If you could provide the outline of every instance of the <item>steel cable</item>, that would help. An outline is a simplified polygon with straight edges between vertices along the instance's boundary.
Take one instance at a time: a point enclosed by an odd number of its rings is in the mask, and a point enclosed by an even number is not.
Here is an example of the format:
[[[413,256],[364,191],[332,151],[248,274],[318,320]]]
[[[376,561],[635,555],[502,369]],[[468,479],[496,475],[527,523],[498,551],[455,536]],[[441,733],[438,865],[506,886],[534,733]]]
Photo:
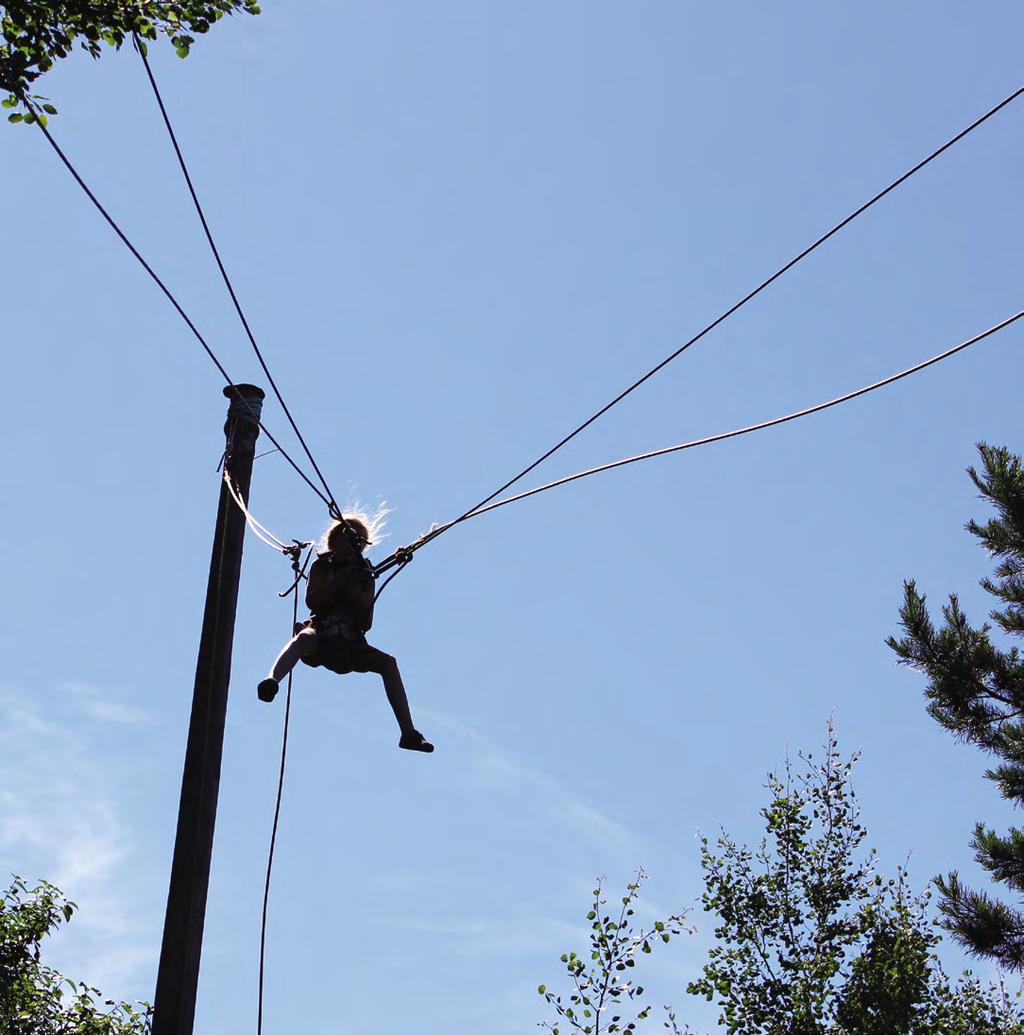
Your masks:
[[[887,386],[936,364],[980,342],[1024,317],[1024,309],[965,341],[893,375],[830,400],[759,423],[633,456],[585,470],[495,502],[472,513],[469,517],[474,518],[494,510],[586,477],[642,461],[738,437],[773,427],[826,410]],[[431,531],[438,533],[453,525],[454,521]],[[410,550],[419,548],[415,545],[405,549]]]
[[[267,364],[240,303],[213,236],[193,182],[168,113],[147,56],[145,44],[136,36],[134,40],[135,47],[140,56],[193,203],[217,266],[246,335],[260,365],[283,411],[312,467],[320,481],[329,500],[328,507],[333,517],[343,520],[332,491],[297,424]]]
[[[517,474],[456,519],[429,533],[431,540],[485,507],[485,506],[532,471],[666,366],[690,348],[797,264],[862,214],[899,186],[1024,93],[1024,87],[1020,87],[860,206],[777,270],[629,386]]]
[[[329,508],[337,505],[322,492],[281,445],[241,393],[237,391],[235,383],[197,327],[174,295],[98,199],[47,128],[44,118],[26,98],[22,97],[23,101],[33,114],[35,122],[58,157],[100,214],[170,302],[204,350],[231,389],[235,390],[235,398],[248,410],[263,432],[294,470]]]

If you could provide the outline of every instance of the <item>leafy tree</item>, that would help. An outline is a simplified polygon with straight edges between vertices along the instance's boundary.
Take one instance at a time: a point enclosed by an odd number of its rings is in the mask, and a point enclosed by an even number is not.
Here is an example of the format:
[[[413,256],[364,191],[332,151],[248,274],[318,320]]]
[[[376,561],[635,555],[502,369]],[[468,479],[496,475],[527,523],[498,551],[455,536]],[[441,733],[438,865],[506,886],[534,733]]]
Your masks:
[[[831,726],[820,761],[808,755],[768,778],[769,804],[760,811],[767,833],[755,850],[741,845],[723,832],[714,847],[702,838],[701,859],[705,882],[704,909],[717,915],[716,938],[701,978],[689,984],[687,991],[718,1002],[726,1032],[774,1035],[940,1035],[1024,1032],[1000,995],[969,981],[952,989],[933,954],[940,939],[927,915],[928,895],[912,896],[903,870],[887,881],[875,871],[874,851],[865,849],[866,832],[850,780],[857,756],[843,761]],[[983,1027],[986,1013],[994,1019],[994,1026]]]
[[[31,890],[21,878],[16,878],[0,898],[0,1031],[8,1035],[146,1035],[150,1030],[150,1011],[146,1004],[131,1004],[103,998],[98,990],[83,983],[76,984],[42,963],[40,946],[44,938],[72,918],[76,907],[53,885],[43,882]]]
[[[54,106],[28,94],[30,86],[59,60],[68,57],[77,44],[94,58],[100,57],[103,44],[117,48],[134,36],[154,42],[165,35],[180,58],[187,57],[197,35],[204,34],[226,14],[241,13],[260,14],[258,0],[186,0],[180,3],[161,0],[4,0],[0,5],[0,91],[9,95],[2,103],[5,108],[14,109],[8,117],[11,122],[33,122],[37,116],[35,109],[25,102],[27,97],[49,114],[56,114]]]
[[[650,954],[658,943],[669,943],[671,936],[684,930],[685,915],[673,915],[647,929],[637,927],[634,919],[636,902],[645,874],[638,869],[635,880],[628,884],[617,913],[607,913],[602,881],[598,881],[593,893],[593,904],[586,917],[590,924],[589,964],[572,951],[560,956],[572,988],[564,997],[551,991],[543,984],[538,987],[538,992],[554,1010],[556,1021],[541,1024],[554,1035],[560,1035],[563,1029],[583,1035],[601,1035],[635,1031],[636,1027],[650,1016],[651,1004],[643,1002],[644,987],[633,982],[632,975],[638,954]]]
[[[900,618],[905,636],[887,640],[902,662],[925,674],[927,707],[930,715],[959,739],[973,743],[1000,761],[986,776],[996,784],[1004,798],[1019,806],[1024,802],[1024,662],[1017,647],[1000,648],[992,641],[992,625],[972,626],[954,594],[942,610],[942,626],[937,628],[914,581],[907,581]],[[991,611],[990,619],[1005,635],[1024,635],[1024,474],[1021,459],[1005,448],[978,444],[982,470],[967,469],[981,496],[995,506],[996,516],[981,524],[971,519],[966,526],[996,562],[994,577],[981,579],[981,586],[1004,606]],[[981,892],[964,888],[956,871],[937,881],[947,928],[970,952],[1024,972],[1024,912]],[[999,882],[1018,895],[1024,893],[1024,832],[1014,827],[1002,836],[978,822],[971,843],[979,863]]]
[[[770,774],[767,785],[772,800],[761,812],[767,835],[754,851],[722,833],[714,850],[706,837],[701,840],[701,862],[705,880],[704,907],[720,919],[703,977],[689,985],[688,991],[718,1000],[727,1032],[784,1031],[802,1035],[826,1031],[844,1008],[842,989],[849,979],[852,1012],[859,1002],[870,1013],[883,1002],[894,1023],[915,1008],[926,980],[929,942],[915,924],[915,904],[907,901],[903,879],[886,884],[874,875],[872,854],[860,852],[866,835],[849,782],[854,759],[841,763],[831,729],[823,761],[817,764],[807,755],[804,770],[796,773],[788,760],[783,775]],[[888,989],[880,979],[888,965],[897,969],[898,979]]]
[[[717,916],[716,937],[701,975],[686,990],[719,1004],[719,1025],[732,1035],[1024,1035],[1024,1015],[999,988],[985,987],[968,975],[952,984],[934,956],[940,938],[935,921],[928,918],[928,895],[912,896],[903,870],[887,881],[877,874],[850,780],[856,757],[843,762],[831,727],[821,760],[808,756],[768,778],[769,804],[761,810],[766,835],[754,850],[739,844],[724,832],[713,845],[705,837],[701,843],[705,909]],[[628,886],[620,918],[604,915],[599,884],[591,913],[590,963],[569,952],[561,957],[572,985],[563,997],[541,985],[540,992],[556,1011],[556,1020],[542,1024],[551,1032],[583,1035],[636,1030],[652,1018],[650,1005],[633,1005],[644,990],[627,980],[662,928],[637,929],[632,919],[640,878]],[[661,1022],[678,1035],[688,1032],[668,1006]],[[681,932],[685,918],[676,915],[663,922],[665,931]],[[620,1002],[631,1006],[628,1020],[623,1017]],[[607,993],[617,993],[611,1009]]]

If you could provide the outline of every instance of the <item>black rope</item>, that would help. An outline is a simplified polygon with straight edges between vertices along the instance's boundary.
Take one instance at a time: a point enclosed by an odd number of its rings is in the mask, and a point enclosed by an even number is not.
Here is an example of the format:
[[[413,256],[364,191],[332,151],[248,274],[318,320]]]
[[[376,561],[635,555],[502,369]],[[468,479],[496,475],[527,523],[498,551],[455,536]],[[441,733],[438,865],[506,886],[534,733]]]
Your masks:
[[[528,474],[666,366],[687,350],[833,236],[899,186],[1024,93],[1024,87],[1020,87],[946,142],[843,219],[688,340],[512,478],[456,519],[429,533],[425,541],[430,541],[474,514]],[[416,548],[427,544],[421,541]]]
[[[230,297],[252,348],[267,379],[285,415],[323,487],[329,501],[327,506],[333,518],[343,520],[333,494],[272,375],[243,310],[221,257],[193,183],[192,179],[148,59],[145,44],[135,35],[134,42],[143,64],[180,167],[207,240]]]
[[[41,115],[26,97],[19,98],[33,114],[35,122],[58,157],[103,218],[167,298],[202,347],[240,403],[244,405],[263,432],[296,472],[328,507],[336,506],[316,485],[284,449],[236,387],[235,383],[203,336],[174,295],[142,255],[91,190],[49,131]]]
[[[288,675],[279,777],[266,874],[262,909],[259,961],[257,1035],[262,1035],[267,918],[273,862],[280,817],[287,752],[293,674],[290,670]],[[296,577],[292,587],[294,591],[292,629],[297,622],[298,604],[298,587],[313,552],[311,543],[304,562],[300,565],[300,559],[303,545],[296,541],[296,547],[291,549],[292,567]],[[290,590],[280,595],[285,597]]]
[[[398,552],[403,554],[403,559],[397,560],[397,567],[387,579],[379,586],[374,595],[373,603],[375,604],[383,592],[394,578],[401,573],[413,558],[413,552],[408,549]],[[375,577],[379,573],[377,568],[373,568]]]
[[[398,551],[375,568],[377,575],[398,564],[398,569],[391,577],[398,574],[409,563],[399,559],[401,555],[412,555],[423,546],[454,525],[527,498],[593,475],[653,458],[749,434],[805,417],[842,404],[887,386],[932,366],[980,342],[1024,317],[1023,309],[984,331],[940,353],[888,377],[827,401],[770,420],[622,459],[582,471],[492,503],[459,518],[436,527],[414,543]]]

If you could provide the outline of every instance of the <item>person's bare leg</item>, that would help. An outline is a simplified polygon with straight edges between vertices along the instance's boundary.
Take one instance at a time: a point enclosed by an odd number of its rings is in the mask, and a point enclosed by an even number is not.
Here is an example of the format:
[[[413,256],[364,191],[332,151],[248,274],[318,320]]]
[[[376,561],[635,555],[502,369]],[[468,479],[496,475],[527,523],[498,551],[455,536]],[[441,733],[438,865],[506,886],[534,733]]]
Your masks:
[[[316,632],[311,628],[306,628],[296,635],[285,647],[281,652],[275,662],[270,673],[270,677],[279,683],[289,674],[301,658],[309,656],[315,651],[317,644]]]
[[[260,682],[257,689],[260,700],[270,703],[276,695],[280,682],[285,679],[301,658],[309,656],[316,650],[317,640],[315,631],[311,628],[306,628],[292,638],[276,659],[269,676]]]
[[[394,657],[376,648],[371,648],[371,654],[366,670],[381,675],[387,697],[401,731],[400,747],[429,753],[433,751],[433,745],[426,741],[413,724],[406,693],[397,662]]]
[[[386,694],[402,734],[410,733],[414,729],[407,697],[396,658],[373,647],[372,657],[366,671],[374,672],[382,677]]]

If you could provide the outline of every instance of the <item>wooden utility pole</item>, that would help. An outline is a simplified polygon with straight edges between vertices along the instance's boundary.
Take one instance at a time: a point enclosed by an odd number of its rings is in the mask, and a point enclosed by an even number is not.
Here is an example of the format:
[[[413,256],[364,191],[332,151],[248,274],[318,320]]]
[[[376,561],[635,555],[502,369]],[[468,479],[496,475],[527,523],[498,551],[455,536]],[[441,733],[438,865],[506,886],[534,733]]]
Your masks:
[[[185,758],[176,836],[154,1004],[153,1035],[192,1035],[219,786],[236,609],[246,520],[222,482],[215,530]],[[225,468],[242,499],[247,502],[264,391],[255,386],[245,384],[226,387],[223,394],[231,400],[225,427],[226,443]]]

